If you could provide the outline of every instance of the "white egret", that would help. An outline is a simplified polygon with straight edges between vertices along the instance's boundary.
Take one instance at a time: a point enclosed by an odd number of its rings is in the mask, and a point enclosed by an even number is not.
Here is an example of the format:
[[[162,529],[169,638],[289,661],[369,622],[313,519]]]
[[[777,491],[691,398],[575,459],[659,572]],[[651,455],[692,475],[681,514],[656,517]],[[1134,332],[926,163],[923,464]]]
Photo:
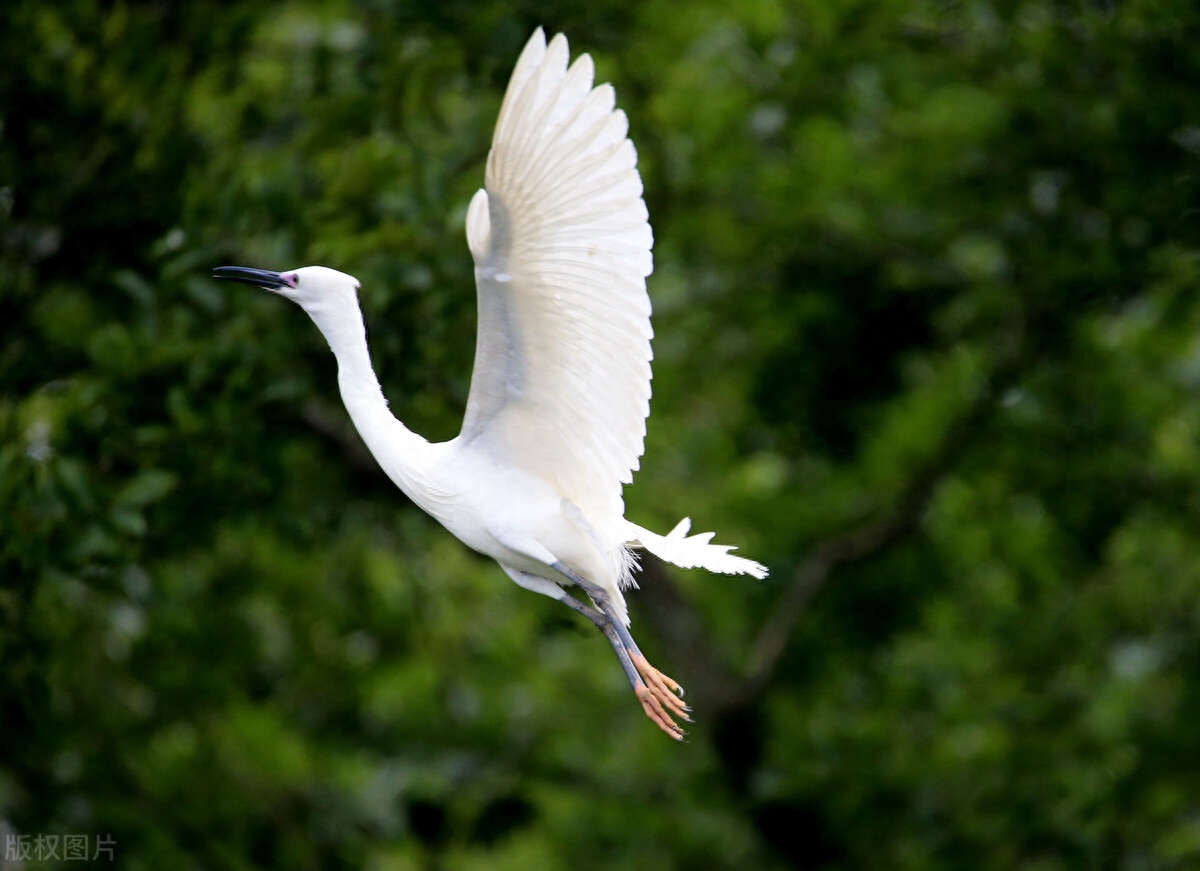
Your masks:
[[[337,360],[339,390],[354,424],[382,468],[403,492],[469,547],[496,560],[517,585],[561,601],[590,619],[608,637],[648,717],[669,735],[680,740],[684,733],[675,719],[690,719],[680,685],[650,665],[630,635],[624,590],[633,584],[634,549],[643,548],[676,565],[764,577],[766,568],[711,542],[712,533],[688,536],[688,518],[663,537],[625,520],[622,490],[640,464],[651,390],[651,307],[644,278],[652,271],[652,235],[627,122],[608,83],[593,88],[593,63],[586,53],[569,66],[567,40],[560,34],[548,44],[538,28],[520,55],[503,101],[486,167],[486,185],[471,200],[466,220],[467,241],[475,263],[479,316],[473,376],[462,430],[452,441],[430,444],[392,416],[371,365],[355,277],[318,265],[282,272],[220,266],[213,276],[263,287],[300,304],[323,334]],[[566,591],[577,585],[591,601],[587,605]]]

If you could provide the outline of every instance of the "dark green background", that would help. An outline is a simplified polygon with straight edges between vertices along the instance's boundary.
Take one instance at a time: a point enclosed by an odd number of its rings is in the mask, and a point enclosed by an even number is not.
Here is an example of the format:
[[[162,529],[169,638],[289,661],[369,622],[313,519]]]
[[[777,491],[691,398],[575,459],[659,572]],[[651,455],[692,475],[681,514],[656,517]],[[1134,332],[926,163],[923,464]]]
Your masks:
[[[1190,0],[1025,3],[651,0],[560,6],[532,3],[10,1],[0,11],[0,810],[9,834],[112,834],[121,869],[1029,869],[1200,868],[1200,5]],[[651,657],[690,688],[698,723],[679,747],[646,722],[603,638],[562,606],[522,591],[408,504],[365,456],[338,402],[332,357],[303,313],[276,298],[206,277],[221,262],[282,269],[319,262],[357,275],[377,369],[395,412],[428,438],[454,436],[466,397],[474,340],[474,287],[462,226],[509,71],[536,24],[590,52],[630,117],[655,232],[655,394],[643,470],[627,494],[630,519],[664,532],[684,513],[774,569],[766,582],[647,567],[633,623]]]

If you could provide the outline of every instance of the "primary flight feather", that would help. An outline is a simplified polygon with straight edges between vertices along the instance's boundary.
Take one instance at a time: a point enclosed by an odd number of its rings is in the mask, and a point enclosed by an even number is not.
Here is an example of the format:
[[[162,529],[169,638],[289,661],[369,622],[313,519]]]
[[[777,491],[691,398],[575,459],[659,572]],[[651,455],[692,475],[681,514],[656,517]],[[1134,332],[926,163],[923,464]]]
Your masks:
[[[466,220],[467,241],[475,263],[479,316],[474,370],[462,431],[449,442],[431,443],[405,428],[389,411],[371,366],[354,277],[321,266],[282,272],[220,266],[213,276],[262,286],[300,303],[324,335],[337,359],[340,391],[353,422],[381,467],[411,499],[472,548],[495,559],[517,584],[563,602],[590,619],[608,637],[648,717],[675,739],[685,734],[675,720],[688,718],[679,685],[647,662],[629,632],[624,590],[632,583],[633,549],[644,548],[677,565],[765,577],[763,565],[731,554],[732,547],[711,544],[712,533],[689,536],[686,518],[664,537],[625,520],[622,494],[642,453],[651,391],[651,307],[644,280],[652,272],[652,235],[627,122],[610,85],[593,86],[594,65],[586,53],[570,65],[566,38],[559,34],[548,44],[538,28],[519,57],[501,108],[486,169],[485,185],[471,201]],[[589,602],[569,594],[567,587],[579,587]]]

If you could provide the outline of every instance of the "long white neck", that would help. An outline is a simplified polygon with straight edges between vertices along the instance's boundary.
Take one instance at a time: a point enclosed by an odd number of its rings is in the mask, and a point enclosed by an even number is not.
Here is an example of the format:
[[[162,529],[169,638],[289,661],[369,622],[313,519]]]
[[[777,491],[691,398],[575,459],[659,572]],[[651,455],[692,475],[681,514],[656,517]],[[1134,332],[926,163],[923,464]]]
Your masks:
[[[390,478],[413,500],[422,504],[423,490],[428,489],[427,474],[431,447],[428,441],[411,431],[391,413],[372,366],[361,312],[356,302],[306,307],[309,315],[325,337],[338,362],[338,379],[341,396],[355,426],[373,455]]]

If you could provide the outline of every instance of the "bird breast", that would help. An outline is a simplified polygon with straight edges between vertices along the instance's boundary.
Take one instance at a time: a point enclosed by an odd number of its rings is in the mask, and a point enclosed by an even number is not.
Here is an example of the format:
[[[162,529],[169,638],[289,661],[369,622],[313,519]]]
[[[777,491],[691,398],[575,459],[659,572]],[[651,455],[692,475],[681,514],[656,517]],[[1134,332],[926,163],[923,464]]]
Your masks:
[[[551,483],[518,467],[501,463],[485,454],[467,447],[458,450],[445,466],[446,490],[456,494],[455,498],[421,506],[467,546],[507,566],[554,580],[561,580],[544,562],[513,548],[514,543],[535,540],[557,559],[604,584],[610,573],[591,536],[571,519],[573,506]]]

